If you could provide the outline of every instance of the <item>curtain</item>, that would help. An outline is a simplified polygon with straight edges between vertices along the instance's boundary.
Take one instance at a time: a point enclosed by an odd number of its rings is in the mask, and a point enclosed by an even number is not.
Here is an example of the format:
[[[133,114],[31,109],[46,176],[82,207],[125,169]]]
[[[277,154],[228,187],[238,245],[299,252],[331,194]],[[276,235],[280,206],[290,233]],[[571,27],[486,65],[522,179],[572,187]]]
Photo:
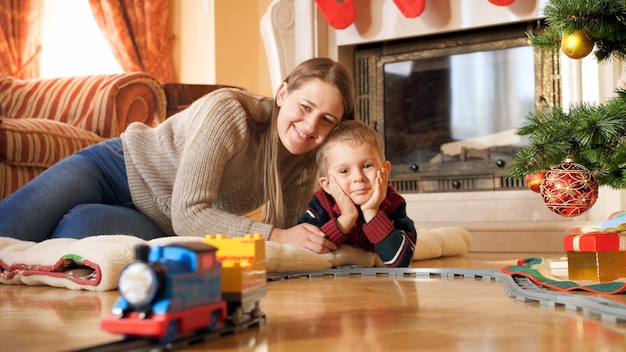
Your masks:
[[[41,48],[40,42],[39,17],[39,0],[0,0],[0,76],[11,76],[22,79],[33,78],[39,77],[39,55]]]
[[[111,48],[115,57],[124,71],[129,72],[138,71],[148,73],[161,82],[173,82],[173,66],[171,56],[171,52],[173,36],[169,33],[168,22],[168,0],[89,0],[90,5],[95,19]]]

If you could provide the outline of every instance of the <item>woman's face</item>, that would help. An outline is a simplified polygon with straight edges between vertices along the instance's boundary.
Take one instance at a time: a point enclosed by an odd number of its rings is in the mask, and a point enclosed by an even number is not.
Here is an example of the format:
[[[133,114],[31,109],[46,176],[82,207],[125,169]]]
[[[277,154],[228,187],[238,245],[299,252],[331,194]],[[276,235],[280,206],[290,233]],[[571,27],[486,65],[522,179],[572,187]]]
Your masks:
[[[297,90],[287,91],[287,83],[283,82],[277,93],[276,102],[280,108],[277,119],[278,134],[282,143],[289,152],[296,155],[305,153],[317,148],[331,131],[341,120],[344,112],[343,99],[338,89],[333,86],[318,79],[311,79],[303,83]]]

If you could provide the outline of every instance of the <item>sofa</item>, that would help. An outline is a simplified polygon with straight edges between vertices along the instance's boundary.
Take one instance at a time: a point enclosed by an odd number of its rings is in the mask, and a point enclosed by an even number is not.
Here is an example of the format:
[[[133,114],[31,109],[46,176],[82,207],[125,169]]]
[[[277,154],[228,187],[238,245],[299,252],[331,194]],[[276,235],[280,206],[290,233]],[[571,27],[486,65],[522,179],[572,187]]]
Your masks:
[[[51,79],[34,79],[22,80],[11,77],[0,77],[0,199],[4,198],[18,189],[58,161],[85,147],[120,135],[131,122],[141,122],[154,127],[166,118],[166,98],[162,85],[150,75],[136,72],[128,73],[57,78]]]

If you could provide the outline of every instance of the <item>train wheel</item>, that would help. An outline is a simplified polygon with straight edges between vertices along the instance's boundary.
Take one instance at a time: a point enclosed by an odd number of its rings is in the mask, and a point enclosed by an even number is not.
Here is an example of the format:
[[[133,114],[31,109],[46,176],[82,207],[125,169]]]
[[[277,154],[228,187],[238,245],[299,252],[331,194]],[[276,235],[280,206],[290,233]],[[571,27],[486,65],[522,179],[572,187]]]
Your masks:
[[[253,317],[258,317],[262,315],[262,312],[260,306],[260,301],[256,301],[255,304],[254,308],[251,313]]]
[[[230,318],[234,325],[238,325],[242,323],[244,320],[244,314],[243,309],[240,305],[240,307],[237,307],[233,312]]]
[[[172,321],[168,324],[168,328],[166,336],[158,340],[162,343],[169,343],[175,340],[176,337],[178,333],[178,327],[179,325],[177,321]]]
[[[217,311],[213,311],[211,315],[211,321],[208,328],[209,331],[213,331],[217,328],[219,320],[219,312]]]

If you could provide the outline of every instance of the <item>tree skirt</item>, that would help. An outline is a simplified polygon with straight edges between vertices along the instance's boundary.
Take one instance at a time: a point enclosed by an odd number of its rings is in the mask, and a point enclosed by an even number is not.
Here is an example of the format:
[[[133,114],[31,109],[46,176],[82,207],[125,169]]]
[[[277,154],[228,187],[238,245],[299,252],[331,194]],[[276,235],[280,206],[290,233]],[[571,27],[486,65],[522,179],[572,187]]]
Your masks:
[[[536,257],[531,257],[520,259],[516,265],[509,266],[502,269],[503,272],[510,275],[521,275],[527,277],[537,284],[553,289],[561,291],[567,291],[582,290],[595,293],[608,294],[622,293],[626,291],[626,278],[621,278],[615,281],[598,283],[593,281],[583,280],[576,281],[561,279],[553,275],[552,276],[549,260]]]

